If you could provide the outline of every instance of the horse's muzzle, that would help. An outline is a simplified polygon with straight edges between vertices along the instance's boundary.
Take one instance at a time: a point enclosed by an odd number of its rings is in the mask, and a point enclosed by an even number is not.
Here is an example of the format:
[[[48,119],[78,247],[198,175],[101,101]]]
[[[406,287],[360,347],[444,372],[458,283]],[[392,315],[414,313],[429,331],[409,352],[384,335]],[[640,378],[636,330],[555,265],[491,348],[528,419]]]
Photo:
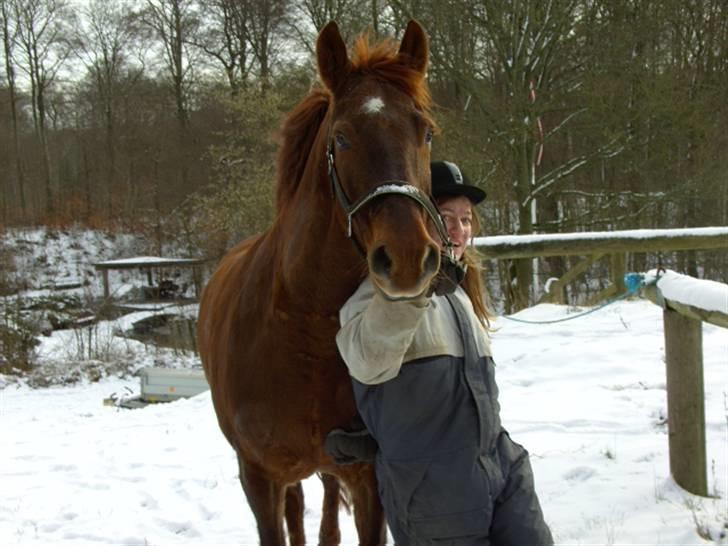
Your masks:
[[[418,248],[407,248],[403,249],[401,245],[392,245],[380,244],[374,247],[368,254],[368,263],[371,277],[373,281],[387,299],[398,300],[417,298],[423,294],[438,271],[440,264],[440,250],[433,242]]]

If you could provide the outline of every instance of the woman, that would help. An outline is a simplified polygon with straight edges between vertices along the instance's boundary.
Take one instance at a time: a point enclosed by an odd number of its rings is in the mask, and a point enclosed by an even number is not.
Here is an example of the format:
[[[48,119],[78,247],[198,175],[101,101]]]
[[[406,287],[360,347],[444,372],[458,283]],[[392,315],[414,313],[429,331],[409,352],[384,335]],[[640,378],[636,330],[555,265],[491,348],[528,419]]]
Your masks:
[[[552,545],[553,541],[536,496],[527,451],[510,439],[500,422],[493,362],[487,330],[488,320],[478,268],[468,245],[478,221],[472,206],[484,200],[485,192],[469,184],[456,165],[448,162],[434,162],[432,167],[432,191],[454,247],[454,259],[469,266],[461,286],[454,286],[451,294],[436,289],[414,301],[386,301],[366,279],[341,310],[337,345],[353,379],[355,398],[361,417],[377,443],[376,466],[380,495],[392,534],[397,544],[449,544],[504,546]],[[336,445],[336,433],[331,438]]]

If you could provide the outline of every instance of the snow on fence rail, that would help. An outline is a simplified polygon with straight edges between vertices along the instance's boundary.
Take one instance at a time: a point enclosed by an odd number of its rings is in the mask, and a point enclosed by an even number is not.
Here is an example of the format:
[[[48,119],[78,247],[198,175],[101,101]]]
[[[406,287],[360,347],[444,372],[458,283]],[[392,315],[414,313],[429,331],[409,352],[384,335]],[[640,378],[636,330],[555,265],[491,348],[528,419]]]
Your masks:
[[[702,280],[670,271],[659,272],[654,270],[646,273],[643,294],[649,299],[663,308],[667,389],[670,469],[675,481],[686,490],[698,495],[707,496],[707,476],[702,337],[702,322],[707,322],[728,329],[728,285],[708,280]]]
[[[645,279],[647,286],[643,294],[652,301],[665,308],[669,308],[695,320],[704,321],[721,327],[728,328],[728,285],[714,281],[698,279],[671,271],[660,272],[653,270],[646,274]]]
[[[701,228],[667,229],[650,229],[592,232],[475,237],[473,243],[485,258],[506,259],[575,255],[606,254],[618,252],[646,252],[680,250],[705,250],[723,248],[728,248],[728,227],[705,227]]]

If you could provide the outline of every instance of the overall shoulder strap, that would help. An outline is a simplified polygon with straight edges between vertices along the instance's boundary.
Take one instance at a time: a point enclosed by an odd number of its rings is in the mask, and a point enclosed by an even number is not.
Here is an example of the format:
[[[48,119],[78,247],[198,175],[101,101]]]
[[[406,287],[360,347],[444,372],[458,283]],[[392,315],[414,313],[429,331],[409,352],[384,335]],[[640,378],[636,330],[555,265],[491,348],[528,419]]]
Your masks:
[[[479,424],[479,442],[481,456],[487,455],[494,446],[498,433],[495,427],[499,428],[497,421],[497,416],[492,414],[491,404],[488,403],[488,397],[495,395],[489,392],[484,370],[480,369],[478,352],[472,327],[465,308],[454,294],[449,294],[445,296],[454,311],[464,350],[465,369],[465,378],[477,409]]]

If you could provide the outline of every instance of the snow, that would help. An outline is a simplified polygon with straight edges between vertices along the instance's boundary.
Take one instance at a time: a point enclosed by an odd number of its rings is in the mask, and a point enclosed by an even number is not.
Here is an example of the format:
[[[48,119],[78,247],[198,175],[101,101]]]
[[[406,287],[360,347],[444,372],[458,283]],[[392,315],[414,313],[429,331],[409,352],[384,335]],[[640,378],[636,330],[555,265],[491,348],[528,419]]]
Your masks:
[[[528,448],[541,503],[558,545],[728,545],[728,330],[707,324],[703,326],[706,434],[709,498],[696,497],[681,489],[670,476],[669,468],[662,309],[644,299],[623,300],[571,321],[545,325],[522,324],[499,318],[494,322],[493,343],[503,422],[513,439]],[[209,392],[184,400],[132,410],[102,404],[105,397],[139,394],[140,381],[97,361],[97,367],[107,366],[97,382],[86,380],[71,385],[35,388],[0,375],[0,545],[257,545],[256,524],[240,487],[235,455],[219,430]],[[187,369],[200,365],[195,355],[147,345],[113,335],[152,313],[143,311],[97,324],[93,340],[83,338],[78,331],[58,331],[39,339],[38,360],[43,367],[83,366],[79,359],[92,348],[131,362],[134,370],[153,365]],[[43,274],[28,275],[38,286],[77,275],[89,283],[84,289],[100,295],[102,285],[84,263],[118,256],[121,245],[132,246],[125,237],[116,237],[117,249],[103,237],[78,232],[77,239],[29,233],[20,238],[33,253],[26,265],[34,263],[42,251],[49,257]],[[317,477],[304,482],[306,504],[305,522],[308,541],[316,543],[323,493]],[[514,318],[541,322],[571,316],[585,309],[545,304],[519,312]],[[341,511],[342,544],[357,544],[353,518]],[[669,275],[659,284],[666,297],[677,298]],[[54,245],[76,245],[84,256],[76,256],[69,246],[58,251]],[[195,314],[195,306],[184,307],[184,315]],[[135,275],[119,276],[133,284]],[[15,245],[15,235],[4,238]]]
[[[663,338],[660,307],[639,299],[617,303],[575,321],[553,325],[533,326],[498,319],[493,336],[503,422],[515,440],[529,448],[542,507],[559,544],[711,544],[698,536],[696,521],[720,544],[727,544],[728,436],[727,416],[728,365],[728,336],[725,329],[704,325],[706,419],[709,491],[721,498],[698,498],[676,486],[669,473]],[[107,378],[98,383],[40,389],[11,385],[0,391],[0,464],[3,498],[0,508],[0,544],[257,544],[255,523],[238,482],[235,457],[218,428],[208,391],[191,399],[129,411],[101,404],[111,394],[139,390],[138,379]],[[323,491],[316,477],[305,481],[307,536],[316,538]],[[540,305],[517,314],[517,319],[542,320],[566,316],[574,311],[566,306]],[[357,543],[352,517],[341,512],[343,544]]]
[[[131,312],[120,317],[114,322],[115,328],[121,332],[126,332],[132,329],[134,323],[159,313],[157,311],[165,311],[172,314],[188,318],[195,318],[198,313],[199,304],[168,304],[160,305],[150,304],[147,310],[140,309],[145,304],[134,304],[131,308],[136,309],[136,312]],[[125,304],[119,307],[126,308]]]
[[[166,258],[155,256],[137,256],[135,257],[105,261],[96,263],[95,265],[102,266],[117,266],[142,267],[146,265],[161,266],[165,265],[196,264],[203,260],[192,258]]]
[[[158,311],[166,309],[173,309],[178,307],[178,305],[174,303],[162,303],[158,302],[148,303],[135,303],[137,302],[129,304],[119,304],[119,307],[130,310],[145,311]]]
[[[547,234],[515,235],[475,237],[472,243],[477,247],[483,247],[499,245],[510,245],[529,244],[541,242],[553,242],[557,241],[613,239],[617,238],[635,240],[661,236],[676,237],[691,236],[696,237],[725,235],[728,239],[728,227],[705,227],[701,228],[667,229],[645,229],[589,232]]]
[[[688,305],[709,311],[716,311],[728,315],[728,285],[708,280],[700,280],[668,270],[660,273],[656,270],[652,270],[647,273],[645,280],[649,281],[657,278],[657,286],[665,299]]]

